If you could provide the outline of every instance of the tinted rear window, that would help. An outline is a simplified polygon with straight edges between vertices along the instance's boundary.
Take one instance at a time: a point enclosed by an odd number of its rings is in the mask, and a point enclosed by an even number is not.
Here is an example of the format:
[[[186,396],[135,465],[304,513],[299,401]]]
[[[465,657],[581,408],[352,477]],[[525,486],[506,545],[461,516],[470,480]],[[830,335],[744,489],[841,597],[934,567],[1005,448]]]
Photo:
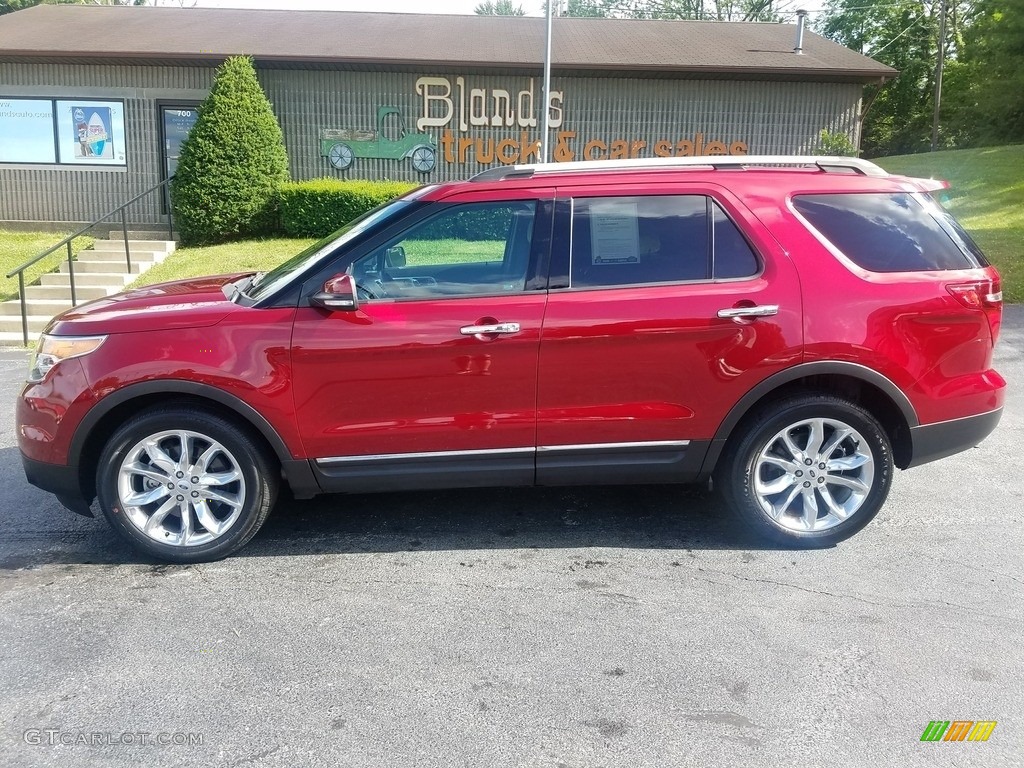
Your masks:
[[[799,196],[794,199],[795,209],[837,249],[858,266],[876,272],[932,271],[970,268],[985,263],[969,250],[959,245],[957,233],[938,210],[930,200],[920,200],[914,195],[906,193],[890,194],[871,193],[867,194],[832,194]]]
[[[944,202],[947,196],[944,191],[939,193],[934,193],[928,198],[928,202],[935,214],[953,238],[963,249],[968,251],[980,265],[987,265],[988,261],[980,248],[946,208]]]

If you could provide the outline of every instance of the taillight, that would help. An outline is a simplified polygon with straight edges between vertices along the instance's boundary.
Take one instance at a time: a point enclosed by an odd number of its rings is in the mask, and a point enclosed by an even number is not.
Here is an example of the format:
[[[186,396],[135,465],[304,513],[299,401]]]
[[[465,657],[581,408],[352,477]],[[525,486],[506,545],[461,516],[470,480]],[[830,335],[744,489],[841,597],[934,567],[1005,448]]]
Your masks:
[[[981,284],[975,283],[962,284],[948,285],[947,289],[949,293],[959,300],[962,304],[971,309],[982,309],[983,305],[982,303]]]
[[[1000,280],[996,279],[965,283],[947,285],[948,292],[970,309],[1000,308],[1002,304],[1002,294]]]
[[[997,275],[990,283],[990,292],[983,297],[983,302],[987,307],[1002,307],[1003,294],[1001,288],[1001,278]]]
[[[992,337],[994,342],[998,336],[1001,320],[1002,301],[1001,280],[997,274],[994,278],[971,282],[951,284],[947,285],[948,292],[967,308],[985,311],[989,321]]]

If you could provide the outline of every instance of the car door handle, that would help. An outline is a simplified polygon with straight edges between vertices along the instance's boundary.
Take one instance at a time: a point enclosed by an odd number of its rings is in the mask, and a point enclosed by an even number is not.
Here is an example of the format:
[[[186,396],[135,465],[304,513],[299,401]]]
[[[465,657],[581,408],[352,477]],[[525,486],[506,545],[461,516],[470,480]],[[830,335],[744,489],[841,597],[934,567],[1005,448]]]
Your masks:
[[[757,305],[759,306],[739,307],[718,310],[717,315],[721,319],[737,318],[760,317],[773,316],[779,313],[779,305]]]
[[[514,334],[520,332],[520,324],[516,323],[495,323],[497,324],[463,326],[460,330],[461,334],[467,336],[483,335],[502,334]]]

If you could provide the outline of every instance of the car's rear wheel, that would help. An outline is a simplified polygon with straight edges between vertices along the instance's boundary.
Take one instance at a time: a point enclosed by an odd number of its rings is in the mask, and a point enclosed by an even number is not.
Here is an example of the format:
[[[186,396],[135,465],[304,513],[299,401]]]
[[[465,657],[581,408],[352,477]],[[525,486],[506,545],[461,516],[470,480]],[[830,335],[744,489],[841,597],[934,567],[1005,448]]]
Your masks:
[[[761,536],[778,543],[799,547],[820,547],[835,544],[862,529],[877,513],[887,497],[893,473],[892,449],[885,430],[873,415],[857,404],[828,395],[798,397],[774,403],[753,417],[729,445],[715,480],[730,507]]]
[[[186,408],[169,408],[145,412],[127,422],[113,434],[101,454],[97,474],[97,493],[102,512],[114,530],[135,547],[161,559],[177,562],[201,562],[223,558],[246,544],[263,524],[275,500],[278,483],[272,463],[263,448],[235,424],[213,415]]]

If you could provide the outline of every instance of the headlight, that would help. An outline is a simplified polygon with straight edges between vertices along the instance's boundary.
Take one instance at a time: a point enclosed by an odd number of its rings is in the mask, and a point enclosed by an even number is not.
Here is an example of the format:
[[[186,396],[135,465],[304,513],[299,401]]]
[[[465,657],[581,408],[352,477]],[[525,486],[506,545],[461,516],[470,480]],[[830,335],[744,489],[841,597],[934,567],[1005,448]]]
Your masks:
[[[36,383],[42,381],[50,370],[61,361],[71,358],[83,356],[97,349],[105,340],[106,336],[75,337],[55,336],[43,334],[40,338],[32,357],[28,379],[29,383]]]

